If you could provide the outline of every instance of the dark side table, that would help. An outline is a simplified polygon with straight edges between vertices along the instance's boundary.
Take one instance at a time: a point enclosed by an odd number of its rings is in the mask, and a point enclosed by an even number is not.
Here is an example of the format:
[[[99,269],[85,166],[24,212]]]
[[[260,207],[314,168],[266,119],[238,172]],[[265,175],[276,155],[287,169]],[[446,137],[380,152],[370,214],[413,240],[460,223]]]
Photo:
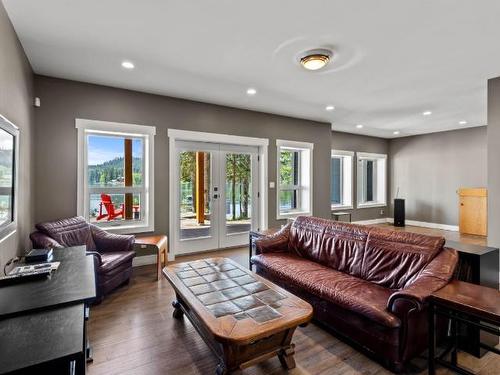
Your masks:
[[[428,371],[429,375],[434,375],[436,363],[463,375],[473,375],[473,373],[459,366],[457,359],[457,353],[459,346],[459,335],[460,327],[464,325],[474,327],[486,334],[500,336],[500,294],[498,290],[456,280],[452,280],[447,286],[431,294],[429,305],[429,354]],[[443,353],[436,355],[436,337],[435,333],[436,329],[435,321],[437,316],[448,318],[451,324],[450,331],[451,335],[449,345]],[[500,355],[500,350],[481,341],[480,347]],[[445,359],[450,354],[450,361]]]

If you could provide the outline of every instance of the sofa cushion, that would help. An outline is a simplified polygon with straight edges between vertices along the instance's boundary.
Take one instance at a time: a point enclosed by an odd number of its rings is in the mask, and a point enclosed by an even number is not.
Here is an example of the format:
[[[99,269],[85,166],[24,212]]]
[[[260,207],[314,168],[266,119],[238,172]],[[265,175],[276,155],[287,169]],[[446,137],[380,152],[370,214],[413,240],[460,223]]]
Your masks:
[[[372,228],[369,233],[364,254],[361,277],[365,280],[392,289],[401,289],[416,275],[442,250],[445,240],[441,237],[430,236],[406,232],[400,232],[375,228]]]
[[[65,247],[86,245],[88,251],[95,251],[96,247],[90,230],[90,226],[83,217],[75,217],[71,218],[54,221],[36,224],[36,229],[52,238]]]
[[[325,227],[331,222],[325,219],[305,217],[306,216],[299,216],[294,221],[290,229],[289,239],[289,243],[288,245],[289,251],[293,252],[302,257],[314,260],[316,260],[320,251],[322,243],[323,235]]]
[[[101,254],[102,263],[98,271],[100,273],[107,273],[112,270],[116,269],[121,265],[131,261],[135,256],[135,251],[120,251],[118,252],[106,252]]]
[[[366,227],[358,225],[349,224],[338,222],[329,222],[329,225],[325,228],[321,245],[320,250],[314,260],[319,262],[336,270],[347,273],[353,276],[360,277],[364,251],[369,231]]]
[[[279,253],[268,253],[252,256],[252,262],[274,276],[295,287],[302,288],[315,295],[338,305],[343,308],[364,316],[386,327],[393,328],[399,327],[401,323],[399,319],[387,310],[387,302],[393,291],[347,274],[340,272],[293,254]]]

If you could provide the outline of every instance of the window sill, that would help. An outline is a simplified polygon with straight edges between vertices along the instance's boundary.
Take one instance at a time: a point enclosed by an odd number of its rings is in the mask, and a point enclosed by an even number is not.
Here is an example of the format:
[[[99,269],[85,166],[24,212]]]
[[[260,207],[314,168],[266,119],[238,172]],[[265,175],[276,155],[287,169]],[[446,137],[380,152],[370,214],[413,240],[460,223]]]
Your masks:
[[[366,203],[358,204],[357,207],[358,209],[367,208],[382,207],[386,207],[387,205],[387,203],[385,202],[375,202],[373,203]]]
[[[290,218],[295,218],[299,216],[312,216],[312,213],[310,212],[298,212],[298,211],[296,212],[284,213],[278,214],[276,219],[279,220],[284,220]]]
[[[117,234],[133,234],[150,232],[154,232],[154,226],[150,225],[125,225],[109,226],[105,226],[97,225],[100,229]]]
[[[332,205],[331,207],[331,211],[348,210],[354,209],[355,208],[351,205]]]

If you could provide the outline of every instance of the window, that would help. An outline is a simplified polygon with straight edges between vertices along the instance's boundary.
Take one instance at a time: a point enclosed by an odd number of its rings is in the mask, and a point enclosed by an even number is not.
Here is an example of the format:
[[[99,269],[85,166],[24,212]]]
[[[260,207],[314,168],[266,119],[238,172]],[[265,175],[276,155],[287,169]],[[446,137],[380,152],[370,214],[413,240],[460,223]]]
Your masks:
[[[278,182],[277,197],[277,218],[280,219],[301,215],[312,215],[312,156],[313,144],[309,143],[277,140],[278,152],[278,174],[277,178]]]
[[[331,204],[331,209],[352,209],[352,162],[354,153],[349,151],[344,151],[332,150],[331,157]]]
[[[77,127],[79,131],[79,161],[78,212],[93,224],[109,229],[118,229],[129,233],[154,230],[153,221],[153,143],[155,131],[154,127],[86,120],[77,120]]]
[[[0,239],[4,238],[16,229],[17,201],[17,185],[18,147],[19,129],[4,117],[0,115]]]
[[[357,159],[358,203],[357,205],[359,208],[385,206],[386,204],[386,165],[387,155],[381,154],[357,153]]]

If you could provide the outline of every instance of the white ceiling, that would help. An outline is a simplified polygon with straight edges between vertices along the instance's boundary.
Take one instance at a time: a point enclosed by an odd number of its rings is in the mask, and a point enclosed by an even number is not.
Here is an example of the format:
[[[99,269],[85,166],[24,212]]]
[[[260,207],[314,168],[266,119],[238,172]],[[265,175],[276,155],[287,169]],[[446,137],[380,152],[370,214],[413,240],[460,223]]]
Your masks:
[[[176,0],[106,0],[69,1],[65,0],[3,0],[5,6],[36,73],[231,106],[328,122],[337,130],[392,138],[394,130],[400,130],[400,136],[461,128],[458,121],[467,120],[465,127],[486,125],[487,79],[500,75],[500,0],[467,1],[447,0],[251,0]],[[306,49],[332,46],[336,55],[328,71],[308,72],[297,65],[295,57]],[[119,64],[125,59],[133,61],[137,68],[127,72]],[[253,98],[246,95],[247,87],[255,87],[259,92]],[[335,104],[336,110],[328,113],[324,108],[328,104]],[[430,116],[421,116],[426,109],[434,113]],[[355,124],[364,124],[364,129],[356,129]]]

